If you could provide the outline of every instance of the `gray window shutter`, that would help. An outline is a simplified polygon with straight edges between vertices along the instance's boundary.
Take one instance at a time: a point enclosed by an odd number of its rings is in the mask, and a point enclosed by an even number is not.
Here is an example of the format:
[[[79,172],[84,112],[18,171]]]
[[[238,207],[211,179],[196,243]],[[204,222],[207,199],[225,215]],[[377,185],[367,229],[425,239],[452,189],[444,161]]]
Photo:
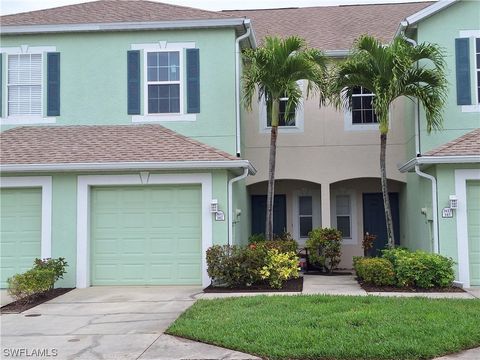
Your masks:
[[[469,38],[457,38],[455,41],[456,75],[457,105],[472,105],[471,96],[470,64],[470,59]]]
[[[56,52],[47,53],[47,116],[60,116],[60,53]]]
[[[187,113],[200,113],[200,78],[199,55],[199,49],[186,49],[187,83]]]
[[[0,53],[0,117],[2,117],[3,113],[3,60],[3,55],[4,54]]]
[[[141,83],[140,78],[140,51],[138,50],[127,51],[127,99],[128,115],[136,115],[140,114],[140,87]]]

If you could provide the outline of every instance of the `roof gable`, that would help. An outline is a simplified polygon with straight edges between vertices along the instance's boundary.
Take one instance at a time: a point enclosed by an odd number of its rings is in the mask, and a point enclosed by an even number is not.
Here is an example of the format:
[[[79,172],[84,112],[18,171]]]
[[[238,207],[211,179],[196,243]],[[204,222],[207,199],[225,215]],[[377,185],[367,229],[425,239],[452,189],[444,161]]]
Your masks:
[[[466,134],[443,145],[439,147],[427,152],[424,156],[468,156],[475,155],[480,156],[480,127]]]

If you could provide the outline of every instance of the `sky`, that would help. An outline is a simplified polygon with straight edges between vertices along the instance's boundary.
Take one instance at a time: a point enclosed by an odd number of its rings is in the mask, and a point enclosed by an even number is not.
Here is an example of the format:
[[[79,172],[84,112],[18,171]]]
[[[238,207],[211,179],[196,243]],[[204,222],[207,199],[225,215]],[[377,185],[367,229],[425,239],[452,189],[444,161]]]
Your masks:
[[[430,1],[428,0],[160,0],[150,0],[161,2],[212,10],[268,8],[289,7],[322,6],[349,4],[380,3],[415,2],[422,1]],[[0,13],[3,15],[21,12],[24,12],[91,1],[95,0],[0,0]]]

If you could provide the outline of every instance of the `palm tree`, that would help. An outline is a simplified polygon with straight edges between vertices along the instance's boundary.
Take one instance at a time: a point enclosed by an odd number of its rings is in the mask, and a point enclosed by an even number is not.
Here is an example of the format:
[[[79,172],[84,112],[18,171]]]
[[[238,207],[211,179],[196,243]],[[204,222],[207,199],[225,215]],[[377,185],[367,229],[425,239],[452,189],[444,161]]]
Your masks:
[[[382,45],[380,41],[370,36],[364,35],[355,42],[351,56],[345,61],[337,66],[331,83],[331,94],[337,106],[343,105],[351,109],[352,104],[352,96],[355,89],[362,87],[371,91],[374,95],[372,103],[379,125],[380,135],[380,167],[381,181],[387,229],[388,246],[392,248],[395,244],[391,211],[388,193],[386,167],[385,163],[387,138],[389,127],[389,107],[394,100],[400,97],[416,98],[422,105],[425,111],[427,131],[441,129],[443,121],[442,111],[447,95],[447,82],[445,76],[445,64],[443,51],[436,45],[424,43],[420,44],[413,44],[402,37],[397,37],[388,45]]]
[[[326,86],[325,76],[327,59],[320,50],[307,48],[305,40],[295,36],[283,39],[276,37],[266,37],[263,46],[256,49],[248,49],[244,51],[244,69],[243,78],[244,102],[247,109],[251,109],[252,100],[257,92],[259,100],[263,98],[267,99],[269,122],[271,126],[271,134],[268,172],[269,170],[265,234],[266,240],[271,240],[273,236],[273,212],[276,154],[276,145],[278,133],[279,117],[279,100],[287,99],[285,113],[290,115],[298,106],[303,93],[296,82],[300,80],[307,80],[307,98],[311,92],[320,94],[320,101],[323,102]]]

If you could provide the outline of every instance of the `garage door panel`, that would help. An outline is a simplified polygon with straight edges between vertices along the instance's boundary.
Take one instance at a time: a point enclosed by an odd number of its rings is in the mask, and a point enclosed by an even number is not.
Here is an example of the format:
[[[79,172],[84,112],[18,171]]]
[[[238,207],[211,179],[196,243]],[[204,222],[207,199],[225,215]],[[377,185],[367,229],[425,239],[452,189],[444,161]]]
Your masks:
[[[467,181],[467,214],[469,245],[470,281],[471,285],[480,286],[480,181]]]
[[[103,285],[126,285],[197,284],[201,284],[201,191],[200,186],[191,185],[171,186],[160,185],[144,187],[122,187],[92,188],[91,237],[92,284]],[[186,271],[193,271],[190,275]]]
[[[6,280],[14,274],[23,272],[32,267],[34,259],[41,256],[41,188],[12,188],[10,189],[1,189],[0,194],[1,198],[0,221],[0,287],[4,289],[7,285]]]

